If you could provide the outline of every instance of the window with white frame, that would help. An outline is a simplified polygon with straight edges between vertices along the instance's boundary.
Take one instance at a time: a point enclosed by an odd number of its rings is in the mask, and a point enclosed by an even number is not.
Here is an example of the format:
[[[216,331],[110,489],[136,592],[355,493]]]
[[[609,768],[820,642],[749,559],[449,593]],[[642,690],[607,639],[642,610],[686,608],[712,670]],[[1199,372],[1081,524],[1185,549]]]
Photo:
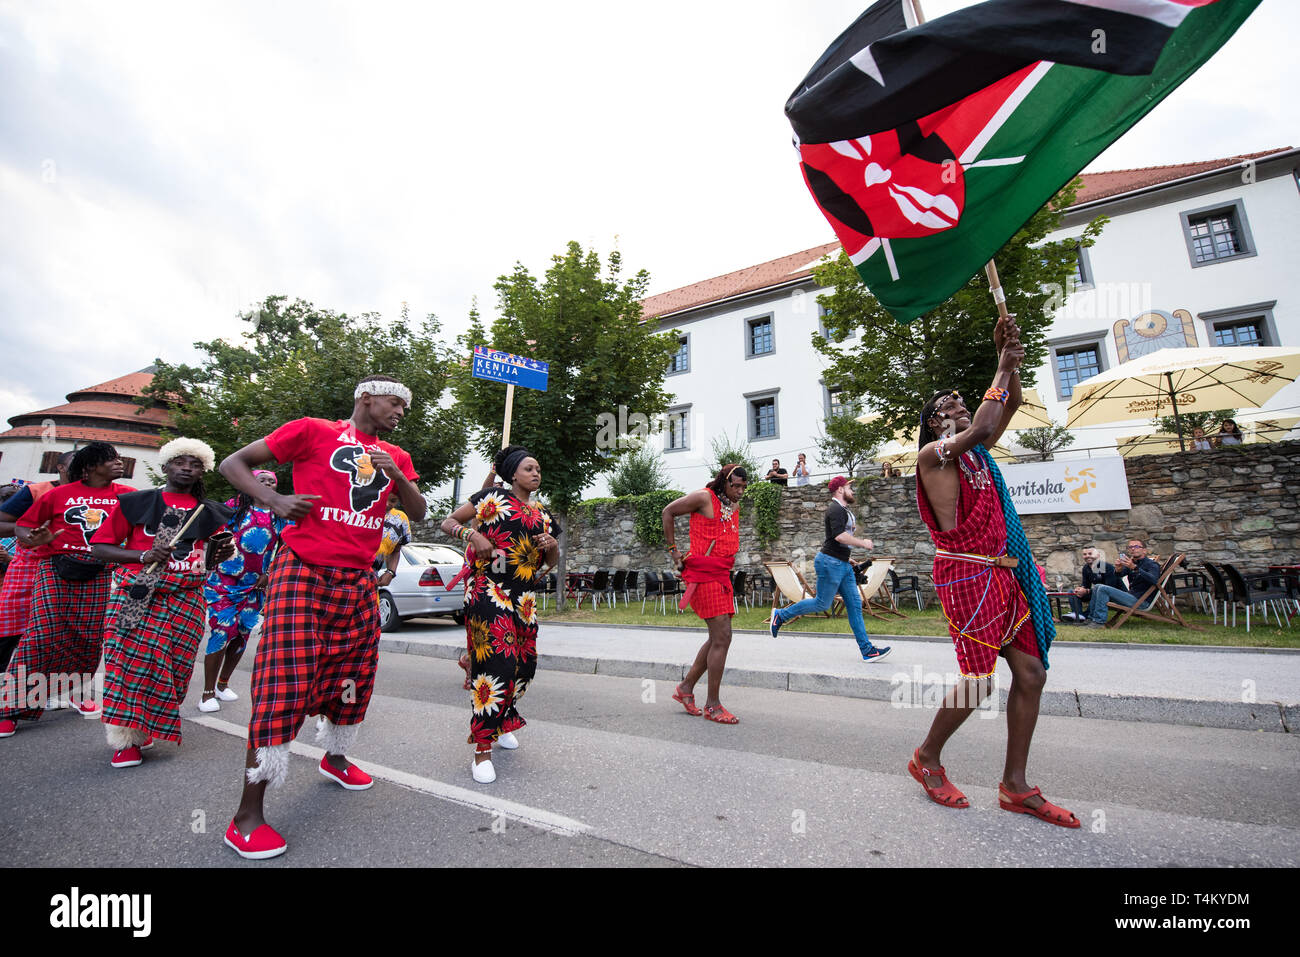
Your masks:
[[[689,372],[690,366],[689,333],[679,334],[677,339],[678,345],[677,351],[670,360],[667,375]]]
[[[779,438],[779,426],[777,396],[778,389],[764,392],[745,394],[747,404],[748,436],[751,441],[775,438]]]
[[[1078,383],[1106,370],[1105,346],[1105,331],[1086,334],[1050,342],[1051,367],[1058,399],[1064,400],[1069,398]]]
[[[1219,346],[1277,346],[1279,342],[1273,316],[1275,300],[1237,307],[1200,313],[1199,317],[1205,324],[1208,342]]]
[[[774,317],[770,314],[765,316],[748,319],[745,324],[745,335],[746,359],[774,353]]]
[[[1193,268],[1233,259],[1250,257],[1256,255],[1242,200],[1238,199],[1227,204],[1180,213],[1184,234]]]
[[[665,452],[688,450],[690,446],[690,407],[685,407],[669,410],[666,415],[665,428]]]

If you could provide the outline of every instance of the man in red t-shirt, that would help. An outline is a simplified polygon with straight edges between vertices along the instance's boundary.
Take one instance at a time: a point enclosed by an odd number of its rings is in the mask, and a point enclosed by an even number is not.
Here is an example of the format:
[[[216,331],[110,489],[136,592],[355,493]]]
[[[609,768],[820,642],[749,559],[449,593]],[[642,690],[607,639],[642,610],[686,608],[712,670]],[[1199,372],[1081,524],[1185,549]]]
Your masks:
[[[217,536],[232,513],[222,505],[203,498],[202,473],[215,467],[215,452],[203,441],[179,437],[159,449],[160,469],[167,481],[163,487],[124,494],[109,520],[91,537],[94,556],[119,565],[106,618],[103,720],[109,745],[115,750],[110,765],[118,769],[138,766],[154,740],[181,742],[180,706],[186,694],[205,623],[205,604],[200,590],[209,567],[235,552],[229,533]]]
[[[288,848],[283,838],[264,820],[263,803],[267,783],[280,784],[287,773],[289,748],[307,715],[321,715],[317,740],[326,750],[319,772],[349,790],[370,788],[373,780],[345,757],[368,707],[378,658],[380,623],[371,562],[379,547],[390,494],[395,491],[412,521],[423,519],[427,507],[414,482],[418,477],[407,452],[376,437],[395,429],[410,406],[411,394],[405,386],[385,376],[370,376],[356,387],[352,417],[344,422],[309,418],[294,420],[223,460],[220,471],[231,484],[294,525],[283,531],[283,546],[271,569],[262,635],[252,673],[252,716],[249,726],[246,779],[239,808],[225,836],[225,843],[246,859],[277,857]],[[292,463],[294,495],[284,496],[258,482],[251,469],[270,460]]]
[[[90,559],[90,538],[117,506],[119,495],[136,490],[113,480],[121,476],[124,466],[112,444],[94,441],[76,452],[69,470],[70,482],[51,489],[18,519],[16,531],[19,542],[32,549],[39,563],[29,621],[0,688],[0,738],[16,733],[16,719],[39,719],[45,702],[56,694],[53,689],[70,690],[83,701],[82,712],[94,714],[93,675],[101,653],[104,619],[109,593],[109,579],[104,566]]]

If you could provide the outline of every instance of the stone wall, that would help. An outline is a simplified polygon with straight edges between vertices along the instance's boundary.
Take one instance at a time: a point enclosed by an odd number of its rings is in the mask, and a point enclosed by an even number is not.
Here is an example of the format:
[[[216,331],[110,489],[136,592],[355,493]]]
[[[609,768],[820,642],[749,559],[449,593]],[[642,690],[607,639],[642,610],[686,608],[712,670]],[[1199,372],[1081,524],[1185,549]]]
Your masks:
[[[1132,458],[1126,461],[1132,509],[1023,516],[1022,521],[1037,559],[1046,566],[1050,583],[1058,572],[1070,583],[1080,578],[1080,548],[1095,542],[1112,562],[1129,537],[1145,538],[1151,551],[1163,558],[1173,551],[1187,552],[1189,563],[1228,561],[1253,570],[1274,563],[1300,563],[1300,441]],[[927,589],[934,548],[915,508],[915,477],[890,478],[870,477],[856,480],[858,535],[874,540],[876,556],[894,556],[899,573],[917,576]],[[569,570],[620,569],[670,570],[672,566],[663,548],[648,549],[635,536],[633,507],[616,503],[585,507],[569,519]],[[812,561],[824,539],[823,512],[827,497],[825,485],[785,489],[779,519],[781,536],[764,548],[757,539],[750,514],[743,517],[736,568],[763,575],[763,561],[792,559],[812,585],[815,580]],[[686,543],[686,520],[678,520],[678,542]]]

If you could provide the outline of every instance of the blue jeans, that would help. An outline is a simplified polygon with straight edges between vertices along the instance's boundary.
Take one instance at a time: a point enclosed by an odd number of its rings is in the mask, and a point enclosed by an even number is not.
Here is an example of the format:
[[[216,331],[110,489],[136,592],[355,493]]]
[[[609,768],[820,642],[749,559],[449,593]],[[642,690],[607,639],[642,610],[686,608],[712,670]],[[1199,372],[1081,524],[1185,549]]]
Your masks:
[[[1093,585],[1088,613],[1088,619],[1102,623],[1106,623],[1109,613],[1108,602],[1113,602],[1130,608],[1137,603],[1138,597],[1125,590],[1105,585]],[[1150,607],[1151,601],[1142,607]]]
[[[830,608],[837,593],[842,597],[853,633],[862,654],[865,654],[873,648],[863,620],[861,596],[857,586],[853,567],[850,562],[834,558],[819,551],[814,560],[816,575],[816,597],[808,598],[775,612],[777,623],[782,624],[802,615],[825,612]]]

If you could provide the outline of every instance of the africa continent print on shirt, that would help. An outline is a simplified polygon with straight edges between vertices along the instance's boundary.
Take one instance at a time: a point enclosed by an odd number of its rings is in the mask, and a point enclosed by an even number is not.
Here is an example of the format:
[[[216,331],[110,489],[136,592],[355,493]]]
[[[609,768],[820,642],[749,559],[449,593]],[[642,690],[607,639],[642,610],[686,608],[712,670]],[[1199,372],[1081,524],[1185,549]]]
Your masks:
[[[376,503],[392,481],[383,471],[375,468],[370,456],[361,445],[344,445],[335,450],[330,460],[331,467],[349,477],[350,485],[350,500],[353,511],[364,512],[368,510]]]
[[[63,517],[66,524],[80,531],[85,547],[89,549],[92,535],[103,523],[109,512],[105,508],[82,504],[66,508]]]

